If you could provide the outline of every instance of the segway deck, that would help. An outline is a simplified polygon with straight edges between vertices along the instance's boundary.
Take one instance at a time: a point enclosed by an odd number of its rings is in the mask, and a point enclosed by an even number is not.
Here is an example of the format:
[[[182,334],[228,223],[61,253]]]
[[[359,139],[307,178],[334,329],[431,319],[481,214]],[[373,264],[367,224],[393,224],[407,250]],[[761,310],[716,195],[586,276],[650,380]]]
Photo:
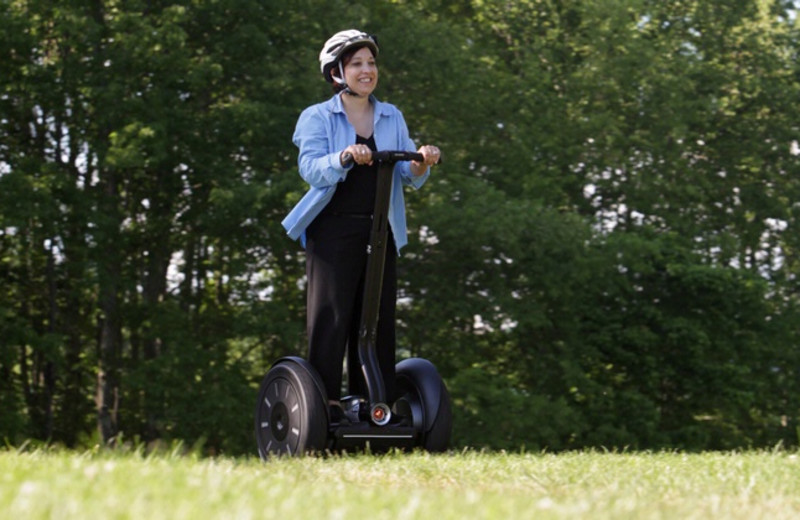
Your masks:
[[[418,431],[410,426],[375,426],[366,421],[357,423],[332,425],[331,432],[334,437],[335,449],[363,448],[367,443],[371,449],[406,448],[410,449],[418,444]]]

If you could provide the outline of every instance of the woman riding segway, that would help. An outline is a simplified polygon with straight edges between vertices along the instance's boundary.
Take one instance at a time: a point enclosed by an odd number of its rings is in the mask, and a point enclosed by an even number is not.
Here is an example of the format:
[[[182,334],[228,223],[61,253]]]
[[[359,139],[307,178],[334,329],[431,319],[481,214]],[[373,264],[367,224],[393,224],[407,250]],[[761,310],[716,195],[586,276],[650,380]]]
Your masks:
[[[376,395],[391,404],[417,384],[411,380],[425,377],[408,376],[408,367],[396,383],[395,348],[396,259],[407,240],[403,186],[421,187],[430,175],[430,168],[440,160],[440,149],[431,145],[423,145],[412,155],[400,153],[416,150],[402,114],[395,106],[378,101],[373,94],[378,82],[378,45],[375,37],[356,30],[338,32],[326,42],[319,56],[321,74],[333,86],[334,96],[327,101],[310,106],[300,114],[292,140],[299,149],[299,173],[309,185],[308,191],[282,222],[289,236],[300,241],[306,250],[308,362],[292,358],[313,383],[308,393],[316,397],[306,400],[317,415],[324,413],[329,426],[358,420],[358,415],[348,418],[341,405],[342,367],[346,351],[348,355],[348,386],[350,396]],[[380,164],[388,172],[386,220],[388,231],[387,248],[391,253],[380,259],[382,276],[369,285],[378,285],[377,291],[364,289],[375,216]],[[264,439],[284,435],[284,430],[275,430],[278,424],[285,425],[292,415],[273,416],[275,409],[257,409],[256,433],[270,430]],[[364,340],[364,303],[367,293],[378,295],[374,329],[374,345],[359,349],[359,336]],[[304,399],[296,387],[311,384],[285,375],[283,383],[294,390],[301,405]],[[375,161],[377,150],[397,150],[396,156]],[[376,413],[388,421],[391,411],[382,401]],[[269,384],[265,378],[259,402],[269,398]],[[305,444],[319,444],[319,437],[312,434],[313,439],[298,446],[309,449]],[[272,380],[273,391],[279,395],[281,387]],[[309,416],[301,424],[315,424],[315,419]],[[357,402],[349,401],[346,405],[350,413]],[[259,439],[259,451],[266,441]]]

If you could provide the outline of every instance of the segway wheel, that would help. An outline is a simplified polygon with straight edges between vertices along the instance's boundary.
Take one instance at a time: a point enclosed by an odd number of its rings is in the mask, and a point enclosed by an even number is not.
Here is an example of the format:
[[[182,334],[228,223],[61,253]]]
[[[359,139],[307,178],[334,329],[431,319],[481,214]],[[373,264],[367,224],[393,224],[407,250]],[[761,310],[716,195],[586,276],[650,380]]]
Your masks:
[[[396,367],[397,383],[401,398],[407,401],[412,412],[413,424],[421,432],[419,446],[430,452],[445,452],[449,446],[452,429],[452,407],[450,397],[446,387],[434,365],[426,360],[418,358],[411,358],[398,363]]]
[[[272,367],[263,380],[259,391],[255,417],[255,431],[259,455],[262,459],[282,455],[291,456],[323,451],[326,447],[328,424],[325,400],[308,368],[302,365],[289,361],[279,363]]]

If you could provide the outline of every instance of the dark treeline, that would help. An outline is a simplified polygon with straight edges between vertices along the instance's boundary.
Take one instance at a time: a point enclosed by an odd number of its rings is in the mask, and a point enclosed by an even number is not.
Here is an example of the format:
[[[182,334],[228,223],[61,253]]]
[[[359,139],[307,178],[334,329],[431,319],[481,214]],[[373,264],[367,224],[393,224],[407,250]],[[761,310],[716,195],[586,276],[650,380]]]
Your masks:
[[[381,45],[379,98],[401,107],[416,141],[440,145],[446,160],[422,190],[408,194],[410,242],[400,263],[399,355],[419,355],[435,361],[453,394],[456,446],[560,450],[587,447],[709,449],[798,444],[800,216],[800,36],[789,1],[696,0],[326,1],[219,0],[169,1],[4,0],[0,1],[0,417],[0,438],[13,445],[29,438],[77,447],[120,440],[202,443],[210,453],[254,453],[251,425],[257,384],[274,359],[289,352],[304,355],[304,253],[279,227],[282,217],[304,191],[290,137],[300,110],[331,95],[318,70],[317,55],[326,37],[343,28],[360,28],[377,34]]]

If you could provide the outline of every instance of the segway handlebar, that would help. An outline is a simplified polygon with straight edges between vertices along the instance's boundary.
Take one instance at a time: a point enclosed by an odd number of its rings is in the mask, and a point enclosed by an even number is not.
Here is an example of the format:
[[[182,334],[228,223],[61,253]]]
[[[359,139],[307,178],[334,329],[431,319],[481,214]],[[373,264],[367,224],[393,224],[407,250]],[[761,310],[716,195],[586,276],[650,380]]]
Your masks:
[[[372,152],[372,160],[383,163],[391,162],[392,163],[402,161],[415,161],[422,162],[425,157],[421,154],[416,152],[400,151],[380,151]],[[352,154],[348,153],[342,157],[342,162],[344,166],[349,166],[353,161]],[[441,164],[441,157],[440,157],[436,164]]]

